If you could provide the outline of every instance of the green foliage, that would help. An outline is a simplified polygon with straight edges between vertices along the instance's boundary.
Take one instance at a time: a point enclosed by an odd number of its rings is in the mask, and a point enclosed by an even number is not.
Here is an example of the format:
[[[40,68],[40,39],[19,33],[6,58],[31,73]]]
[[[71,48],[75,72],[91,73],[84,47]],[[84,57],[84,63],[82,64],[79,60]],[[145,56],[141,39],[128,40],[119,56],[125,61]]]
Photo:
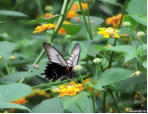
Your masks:
[[[9,16],[13,16],[16,17],[14,16],[19,17],[29,17],[27,15],[21,12],[8,10],[0,10],[0,15]]]
[[[56,15],[48,19],[42,18],[41,18],[34,20],[28,21],[28,24],[35,24],[46,23],[44,22],[48,23],[52,23],[58,19],[59,17],[59,15]]]
[[[61,99],[57,97],[54,97],[54,98],[47,100],[44,101],[40,104],[35,107],[32,111],[34,113],[42,113],[40,112],[45,113],[62,113],[63,111],[62,104],[61,103]]]
[[[6,102],[8,102],[16,100],[21,98],[30,94],[32,90],[31,87],[25,84],[15,83],[11,84],[5,85],[0,85],[0,92],[1,90],[0,96],[0,100]]]
[[[130,16],[135,20],[141,24],[145,25],[146,27],[147,23],[147,14],[146,16],[147,12],[146,13],[147,9],[146,11],[146,5],[147,1],[145,0],[131,0],[128,6],[128,11]]]
[[[13,49],[14,51],[15,46],[15,45],[16,44],[5,41],[0,41],[0,56],[4,56],[2,57],[7,58],[12,54]]]
[[[136,57],[136,53],[134,47],[133,47],[129,45],[118,45],[120,46],[116,46],[109,48],[105,48],[101,46],[96,46],[95,49],[100,50],[107,51],[111,51],[119,53],[123,53],[125,59],[125,63],[130,60]]]
[[[30,112],[32,111],[28,108],[24,106],[17,104],[4,102],[0,102],[0,109],[12,109],[10,108],[21,109],[26,110]]]
[[[80,31],[81,27],[81,26],[74,24],[64,24],[62,27],[66,30],[67,34],[71,35],[75,35],[76,34]]]
[[[10,74],[4,77],[1,77],[0,79],[2,83],[13,83],[19,81],[24,78],[30,78],[34,76],[34,75],[36,75],[31,72],[17,72]]]
[[[105,71],[105,72],[101,74],[99,79],[97,80],[97,84],[95,86],[96,89],[98,89],[102,87],[103,86],[104,86],[118,82],[119,82],[126,79],[130,78],[133,72],[131,70],[120,68],[112,68]]]
[[[81,93],[71,98],[72,97],[66,97],[62,98],[63,108],[64,108],[64,112],[69,113],[88,113],[93,112],[93,106],[91,97],[89,93],[85,92],[81,92]]]
[[[133,111],[142,111],[146,112],[147,108],[147,92],[146,88],[147,82],[147,38],[147,19],[146,0],[87,0],[83,1],[82,8],[78,6],[83,0],[65,0],[61,1],[57,0],[15,0],[15,2],[10,0],[0,0],[0,6],[1,7],[0,14],[0,64],[0,112],[21,112],[44,113],[77,113],[122,112],[132,112],[126,109],[130,109]],[[79,43],[81,47],[80,58],[77,66],[78,70],[77,72],[75,68],[71,68],[75,71],[73,78],[67,78],[64,80],[57,80],[53,82],[50,80],[46,80],[44,73],[47,64],[51,62],[44,53],[43,42],[46,42],[52,45],[67,59],[70,55],[75,44]],[[115,38],[116,28],[119,32],[120,38]],[[49,18],[44,17],[48,13],[52,14],[53,16]],[[70,7],[75,4],[76,10]],[[104,35],[109,35],[109,38],[105,38]],[[122,13],[123,17],[122,19],[120,15],[117,15]],[[55,25],[50,28],[49,24]],[[102,32],[100,35],[100,28],[102,28]],[[32,32],[37,29],[37,33]],[[77,83],[73,85],[71,81]],[[70,18],[66,17],[69,13]],[[126,22],[128,26],[124,26]],[[108,29],[108,27],[112,27],[112,29]],[[61,32],[62,28],[63,30],[63,35]],[[25,102],[21,100],[25,98]],[[60,94],[61,98],[57,96]],[[67,72],[68,68],[64,71]],[[75,12],[69,12],[70,10]]]

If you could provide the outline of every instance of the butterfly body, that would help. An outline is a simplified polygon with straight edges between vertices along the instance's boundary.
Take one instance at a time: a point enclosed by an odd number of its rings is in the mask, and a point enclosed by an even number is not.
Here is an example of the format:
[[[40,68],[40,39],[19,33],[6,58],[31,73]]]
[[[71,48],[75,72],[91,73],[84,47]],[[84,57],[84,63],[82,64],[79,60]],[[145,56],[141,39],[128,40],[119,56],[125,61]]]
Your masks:
[[[68,70],[67,67],[64,67],[56,63],[49,63],[51,64],[47,64],[44,74],[45,74],[47,79],[49,80],[56,81],[58,79],[64,80],[64,79],[68,77],[71,78],[73,77],[73,73],[74,73],[72,69],[74,69],[72,67],[68,67]]]
[[[74,74],[74,70],[73,70],[75,65],[77,65],[79,59],[80,49],[80,45],[78,44],[75,45],[71,55],[67,61],[65,61],[65,60],[62,56],[58,51],[57,49],[56,49],[52,46],[46,43],[43,43],[43,46],[46,52],[47,52],[48,58],[50,62],[51,63],[47,64],[46,68],[43,74],[47,77],[45,78],[49,80],[56,81],[58,79],[63,80],[67,78],[72,78]]]

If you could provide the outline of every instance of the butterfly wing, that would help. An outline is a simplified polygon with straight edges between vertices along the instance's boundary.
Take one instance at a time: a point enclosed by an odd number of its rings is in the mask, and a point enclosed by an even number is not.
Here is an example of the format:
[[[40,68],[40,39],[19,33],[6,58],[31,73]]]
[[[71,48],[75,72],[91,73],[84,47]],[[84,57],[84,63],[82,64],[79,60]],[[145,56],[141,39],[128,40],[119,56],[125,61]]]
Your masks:
[[[76,66],[78,63],[80,55],[80,52],[81,48],[79,43],[75,44],[75,45],[69,58],[67,61],[68,66],[71,67]]]
[[[49,44],[45,42],[44,41],[43,46],[48,56],[49,61],[52,63],[56,63],[62,66],[68,66],[67,63],[62,56],[58,51],[58,50]]]

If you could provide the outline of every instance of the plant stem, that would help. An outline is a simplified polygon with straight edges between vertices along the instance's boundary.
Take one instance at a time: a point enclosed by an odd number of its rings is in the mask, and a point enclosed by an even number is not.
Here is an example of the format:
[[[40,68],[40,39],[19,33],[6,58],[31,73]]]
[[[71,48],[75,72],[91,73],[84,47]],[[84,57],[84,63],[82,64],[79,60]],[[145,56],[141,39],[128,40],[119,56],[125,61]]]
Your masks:
[[[40,0],[36,0],[36,3],[38,7],[39,11],[40,14],[43,15],[43,9],[42,11],[41,1]]]
[[[78,72],[80,79],[80,80],[83,84],[83,79],[79,70]]]
[[[96,112],[96,108],[95,101],[95,88],[92,94],[92,98],[93,104],[94,114]]]
[[[115,104],[118,111],[119,113],[120,111],[118,105],[114,96],[112,91],[111,90],[107,91],[109,92]]]
[[[96,63],[96,76],[95,74],[97,80],[98,74],[97,76],[98,72],[98,65]]]
[[[106,107],[105,108],[106,103],[106,90],[104,91],[103,102],[103,113],[107,112],[106,111],[106,108],[105,110]]]
[[[122,14],[119,25],[118,24],[118,29],[120,29],[122,22],[124,16],[126,11],[127,5],[127,1],[129,0],[126,0],[125,3],[122,13]],[[111,53],[109,63],[108,68],[110,68],[112,64],[112,61],[114,53],[112,51]],[[116,46],[117,40],[116,38],[114,41],[113,47],[114,46]]]
[[[93,37],[91,31],[89,29],[86,19],[84,15],[84,12],[82,7],[81,0],[79,0],[80,9],[82,13],[83,21],[84,19],[84,24],[88,33],[91,40],[93,39]],[[90,23],[89,21],[88,23]]]
[[[8,64],[5,62],[4,63],[5,67],[8,74],[10,73],[9,70]]]

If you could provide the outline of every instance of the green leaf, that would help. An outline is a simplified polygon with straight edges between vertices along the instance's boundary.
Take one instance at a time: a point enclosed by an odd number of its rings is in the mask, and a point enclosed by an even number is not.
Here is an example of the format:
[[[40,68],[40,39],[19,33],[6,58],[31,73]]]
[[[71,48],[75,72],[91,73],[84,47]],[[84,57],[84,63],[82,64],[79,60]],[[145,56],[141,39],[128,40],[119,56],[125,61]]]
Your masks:
[[[100,88],[101,90],[102,86],[108,85],[114,83],[119,82],[126,79],[130,78],[133,72],[131,70],[120,68],[112,68],[110,69],[109,69],[104,72],[100,75],[100,79],[97,80],[97,85],[96,83],[95,88],[99,90]]]
[[[76,34],[81,30],[81,26],[76,24],[65,24],[61,26],[66,30],[67,34],[71,35],[75,35]]]
[[[8,102],[16,100],[28,95],[32,92],[32,88],[30,86],[23,84],[18,83],[14,83],[12,84],[4,85],[0,85],[0,101],[3,101]]]
[[[68,96],[62,98],[63,108],[64,106],[64,112],[75,113],[91,113],[93,112],[93,108],[92,99],[90,98],[90,94],[86,92],[82,92],[77,95],[72,97]]]
[[[55,97],[48,100],[45,100],[38,105],[34,108],[33,108],[32,112],[35,113],[63,113],[63,107],[62,109],[61,99],[57,97]]]
[[[128,5],[128,10],[129,14],[133,19],[142,24],[146,26],[147,26],[147,7],[146,3],[147,5],[147,0],[131,0]]]
[[[10,56],[15,47],[15,44],[5,41],[0,41],[0,56],[7,58]]]
[[[117,0],[98,0],[109,4],[115,5],[121,7],[123,6],[115,1]]]
[[[0,81],[4,83],[11,83],[16,82],[22,79],[23,78],[29,78],[35,75],[34,73],[30,72],[16,72],[11,74],[10,74],[0,78]]]
[[[117,45],[119,46],[114,46],[109,48],[105,48],[102,46],[95,46],[95,49],[100,50],[107,51],[111,51],[119,53],[123,53],[124,54],[125,62],[125,63],[130,60],[136,57],[137,56],[136,53],[135,48],[134,50],[133,46],[129,45]]]
[[[32,111],[28,108],[24,106],[17,104],[4,102],[0,102],[0,109],[8,109],[13,108],[26,110],[30,112]]]
[[[136,52],[138,56],[142,57],[147,55],[146,50],[147,50],[147,46],[148,45],[144,44],[139,46],[138,47],[136,51]]]
[[[91,23],[90,21],[91,25],[96,25],[94,26],[102,24],[104,21],[103,19],[99,17],[89,16],[89,20],[93,22]],[[85,16],[85,17],[88,23],[88,16]]]
[[[8,16],[12,16],[23,17],[29,17],[25,14],[17,11],[3,10],[0,10],[0,15]]]
[[[53,23],[61,16],[58,15],[56,15],[52,17],[47,19],[45,18],[41,18],[34,20],[28,21],[28,24],[35,24],[48,23]]]

